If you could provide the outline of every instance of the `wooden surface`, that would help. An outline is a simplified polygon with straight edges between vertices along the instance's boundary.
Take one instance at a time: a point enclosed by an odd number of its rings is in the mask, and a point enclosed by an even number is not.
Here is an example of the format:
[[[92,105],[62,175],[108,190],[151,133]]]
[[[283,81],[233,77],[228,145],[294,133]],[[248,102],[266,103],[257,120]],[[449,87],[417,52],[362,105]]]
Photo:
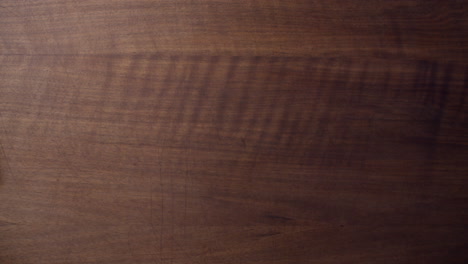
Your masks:
[[[149,263],[193,264],[380,263],[468,264],[467,238],[468,208],[468,132],[466,95],[468,83],[468,1],[441,1],[413,0],[377,1],[299,0],[283,1],[251,0],[172,0],[108,0],[65,1],[61,0],[0,0],[0,264],[108,263],[113,264]]]

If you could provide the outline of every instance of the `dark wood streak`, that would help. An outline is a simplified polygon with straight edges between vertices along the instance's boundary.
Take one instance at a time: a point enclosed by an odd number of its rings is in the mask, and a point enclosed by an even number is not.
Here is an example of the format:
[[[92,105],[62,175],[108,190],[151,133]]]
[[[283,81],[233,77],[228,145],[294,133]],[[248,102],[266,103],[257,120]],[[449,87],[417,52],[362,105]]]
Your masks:
[[[266,122],[261,126],[260,131],[258,138],[253,142],[257,142],[259,146],[263,145],[264,140],[271,140],[272,138],[270,134],[274,133],[270,132],[275,130],[274,126],[278,123],[275,119],[274,110],[284,111],[288,104],[281,103],[281,97],[283,97],[285,88],[283,87],[286,76],[286,69],[289,58],[285,57],[287,58],[278,59],[278,66],[273,70],[271,74],[277,77],[269,81],[273,84],[270,90],[277,91],[276,96],[269,96],[267,101],[264,106],[265,110],[265,116],[261,118]]]
[[[466,101],[468,86],[468,68],[466,68],[465,73],[465,78],[463,87],[461,93],[459,97],[459,101],[457,109],[457,115],[459,116],[461,115],[462,117],[458,119],[465,121],[464,118],[466,118],[466,114],[467,112],[465,108],[466,108]]]
[[[293,144],[293,134],[288,132],[288,138],[283,144],[279,136],[284,135],[285,131],[296,131],[301,127],[301,131],[305,133],[313,129],[313,135],[323,137],[328,129],[346,131],[347,122],[329,123],[328,113],[308,114],[304,116],[303,112],[293,112],[295,98],[302,100],[294,95],[295,91],[290,91],[287,95],[274,98],[259,99],[256,104],[270,106],[255,115],[243,117],[243,111],[236,111],[236,116],[225,115],[225,111],[235,106],[227,99],[233,97],[242,98],[242,109],[256,109],[252,103],[254,94],[249,95],[248,91],[254,75],[252,72],[247,73],[248,78],[235,87],[244,86],[245,91],[230,91],[228,87],[215,98],[205,101],[201,95],[208,96],[202,89],[209,84],[209,73],[200,81],[200,92],[190,92],[197,86],[196,73],[199,68],[205,68],[210,73],[219,63],[223,63],[227,60],[207,63],[199,58],[191,59],[190,66],[185,67],[183,72],[178,73],[171,70],[170,74],[181,75],[183,80],[176,84],[170,80],[175,77],[167,75],[163,79],[162,86],[157,88],[160,92],[156,99],[158,103],[151,103],[155,108],[154,120],[157,124],[154,131],[161,131],[163,123],[171,120],[172,125],[176,132],[177,137],[183,138],[194,132],[193,128],[198,122],[202,112],[207,109],[206,104],[213,100],[219,103],[219,108],[216,112],[217,120],[216,127],[222,133],[226,133],[227,129],[223,122],[234,124],[240,120],[250,120],[250,126],[245,123],[234,126],[240,131],[250,131],[252,126],[256,124],[258,117],[263,120],[255,134],[258,139],[252,138],[253,134],[247,136],[247,142],[256,143],[258,147],[275,141],[286,146]],[[367,87],[366,73],[369,69],[368,62],[361,63],[361,72],[355,71],[358,77],[357,83],[359,94],[347,94],[355,84],[350,83],[350,68],[354,66],[352,61],[334,59],[315,67],[322,68],[321,79],[326,80],[330,79],[329,75],[338,74],[333,82],[324,83],[311,91],[317,91],[313,102],[332,106],[336,103],[360,104],[360,98],[368,97],[367,101],[373,98],[381,98],[388,93],[388,83],[383,84],[384,88],[368,93],[376,87],[372,85]],[[436,76],[440,75],[434,66],[430,66],[431,70],[427,70],[426,61],[418,68],[414,91],[428,90],[420,99],[421,103],[433,105],[439,109],[445,108],[444,103],[448,95],[447,75],[454,70],[449,66],[445,66],[445,76],[440,85],[437,84]],[[290,58],[285,58],[284,64],[276,64],[277,58],[267,64],[257,64],[261,59],[255,58],[255,67],[272,67],[268,76],[276,76],[279,80],[264,81],[275,85],[266,89],[280,90],[283,82],[288,74],[287,66]],[[136,98],[132,107],[144,108],[147,101],[152,99],[146,98],[145,90],[153,83],[158,83],[158,79],[153,79],[147,72],[145,77],[141,81],[141,87],[134,87],[136,90],[132,97]],[[160,67],[157,61],[143,62],[149,57],[134,57],[127,71],[127,75],[132,75],[138,65],[147,64],[145,71],[150,72],[152,67]],[[188,111],[178,112],[171,110],[164,115],[161,111],[169,107],[176,109],[189,109],[192,116],[189,120],[185,116]],[[188,58],[170,58],[168,68],[173,69],[178,67],[176,61],[185,62]],[[176,102],[166,101],[164,94],[182,94]],[[240,63],[234,58],[229,64],[228,75],[234,75],[234,66]],[[119,101],[123,103],[130,93],[128,86]],[[101,114],[107,106],[100,106],[94,111]],[[315,145],[315,150],[325,149],[326,145]],[[125,122],[140,119],[128,116]],[[101,94],[101,98],[109,97],[112,89],[106,94]],[[342,98],[333,98],[332,94],[343,94]],[[121,107],[128,110],[128,103],[124,103]],[[308,71],[309,65],[303,68],[304,72]],[[388,81],[389,73],[384,73]],[[282,73],[277,75],[276,70]]]
[[[205,67],[206,67],[206,71],[203,76],[202,81],[199,87],[197,87],[198,92],[198,96],[194,101],[194,107],[192,111],[191,122],[193,124],[198,124],[202,118],[203,120],[205,116],[203,115],[206,111],[206,97],[208,94],[208,87],[210,87],[213,76],[215,76],[216,67],[219,61],[219,57],[215,56],[213,57],[209,57]],[[190,138],[193,132],[194,125],[189,128],[187,133]]]

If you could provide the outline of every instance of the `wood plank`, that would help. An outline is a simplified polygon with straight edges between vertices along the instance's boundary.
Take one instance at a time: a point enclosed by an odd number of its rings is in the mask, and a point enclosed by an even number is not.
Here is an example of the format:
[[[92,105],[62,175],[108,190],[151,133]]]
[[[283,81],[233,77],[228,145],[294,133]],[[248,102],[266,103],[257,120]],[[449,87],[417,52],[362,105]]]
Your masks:
[[[467,262],[468,182],[468,133],[466,95],[468,80],[466,5],[461,1],[365,1],[235,1],[103,1],[16,1],[4,0],[0,5],[0,264],[101,263],[423,263],[463,263]]]

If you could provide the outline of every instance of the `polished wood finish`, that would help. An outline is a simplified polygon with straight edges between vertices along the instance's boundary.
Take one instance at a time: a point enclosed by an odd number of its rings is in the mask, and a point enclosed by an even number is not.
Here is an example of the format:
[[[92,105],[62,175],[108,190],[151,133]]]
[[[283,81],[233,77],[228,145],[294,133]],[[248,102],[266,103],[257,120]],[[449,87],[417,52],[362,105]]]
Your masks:
[[[467,239],[468,203],[468,132],[466,95],[468,83],[468,14],[466,1],[442,1],[410,0],[382,1],[294,0],[290,1],[138,0],[35,1],[1,0],[0,11],[0,264],[109,263],[113,264],[148,263],[238,263],[263,264],[278,263],[468,263]]]

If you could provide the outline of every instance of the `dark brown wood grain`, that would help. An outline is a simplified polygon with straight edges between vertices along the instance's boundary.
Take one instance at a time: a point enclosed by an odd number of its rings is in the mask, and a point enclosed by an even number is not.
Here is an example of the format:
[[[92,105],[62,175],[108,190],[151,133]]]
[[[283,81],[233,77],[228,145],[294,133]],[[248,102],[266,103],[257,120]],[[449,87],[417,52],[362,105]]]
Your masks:
[[[0,0],[0,264],[107,263],[124,264],[137,263],[253,263],[467,263],[468,181],[468,133],[466,93],[468,88],[468,18],[466,1],[305,1],[210,1],[89,0],[85,1],[38,0],[24,1]]]

